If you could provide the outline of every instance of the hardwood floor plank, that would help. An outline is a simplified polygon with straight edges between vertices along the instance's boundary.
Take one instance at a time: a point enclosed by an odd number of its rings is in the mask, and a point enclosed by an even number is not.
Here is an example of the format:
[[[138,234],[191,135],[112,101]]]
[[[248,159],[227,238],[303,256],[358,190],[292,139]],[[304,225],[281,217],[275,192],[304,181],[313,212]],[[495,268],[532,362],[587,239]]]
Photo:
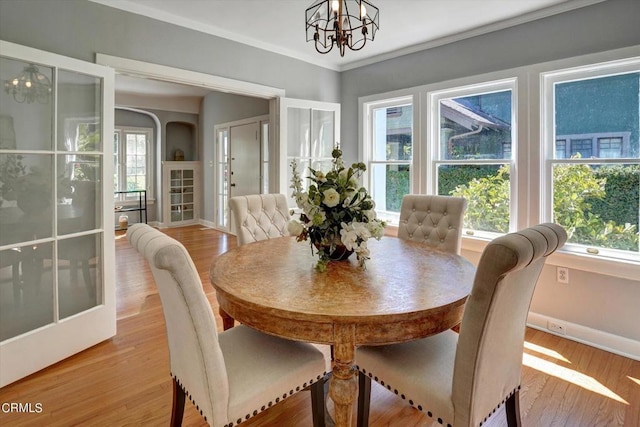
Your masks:
[[[20,413],[0,411],[0,425],[17,427],[89,425],[94,426],[167,426],[171,410],[171,384],[165,326],[160,300],[146,261],[131,248],[125,238],[116,236],[118,332],[116,336],[29,377],[0,389],[0,403],[42,403],[42,413]],[[522,372],[521,408],[523,426],[617,426],[640,427],[640,362],[529,328],[526,333],[525,365]],[[182,241],[193,259],[219,325],[221,325],[214,291],[208,280],[209,266],[213,257],[235,246],[235,237],[198,226],[162,230],[169,235]],[[375,383],[372,387],[372,399],[370,423],[372,427],[434,427],[440,425]],[[245,423],[246,427],[274,426],[281,427],[307,427],[312,425],[309,392],[302,392],[289,398]],[[202,427],[207,425],[193,406],[187,401],[183,426]],[[505,413],[502,407],[486,422],[485,427],[506,427]]]

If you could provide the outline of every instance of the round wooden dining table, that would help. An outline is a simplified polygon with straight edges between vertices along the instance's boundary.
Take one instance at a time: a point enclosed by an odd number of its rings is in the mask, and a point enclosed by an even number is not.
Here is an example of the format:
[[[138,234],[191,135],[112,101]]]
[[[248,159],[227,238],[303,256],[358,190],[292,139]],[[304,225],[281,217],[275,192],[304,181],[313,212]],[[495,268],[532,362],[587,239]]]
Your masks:
[[[316,258],[308,242],[297,242],[294,237],[281,237],[244,245],[231,250],[214,259],[210,271],[210,280],[215,289],[221,310],[243,324],[269,334],[294,340],[333,345],[332,375],[329,387],[329,396],[334,402],[334,422],[339,427],[351,426],[352,409],[357,393],[355,346],[398,343],[426,337],[446,330],[460,323],[466,301],[474,281],[475,267],[461,256],[437,250],[425,244],[386,236],[379,241],[369,240],[368,244],[371,254],[365,269],[359,267],[355,254],[347,260],[330,262],[325,272],[315,271]]]

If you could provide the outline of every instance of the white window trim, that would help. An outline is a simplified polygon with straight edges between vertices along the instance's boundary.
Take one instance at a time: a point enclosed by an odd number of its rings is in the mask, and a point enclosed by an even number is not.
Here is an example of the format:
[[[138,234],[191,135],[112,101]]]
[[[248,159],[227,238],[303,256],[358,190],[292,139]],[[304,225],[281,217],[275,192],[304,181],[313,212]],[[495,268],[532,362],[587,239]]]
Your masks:
[[[155,143],[155,130],[150,127],[120,126],[116,126],[113,131],[120,134],[119,141],[118,153],[122,153],[124,142],[123,134],[127,132],[138,133],[148,133],[146,149],[146,188],[147,204],[155,203],[154,183],[155,177],[153,163],[153,155]],[[124,194],[119,194],[113,198],[120,206],[128,206],[139,205],[138,195],[132,195],[128,197]],[[121,169],[126,167],[120,160],[114,166],[114,172],[123,173],[126,177],[126,171],[121,171]],[[114,191],[125,191],[118,188],[114,188]]]
[[[426,130],[430,130],[430,143],[427,152],[428,159],[427,168],[430,172],[428,177],[427,188],[427,194],[437,194],[437,167],[441,164],[474,165],[485,164],[508,164],[510,168],[510,231],[517,230],[518,170],[515,163],[518,158],[518,104],[517,99],[518,81],[517,77],[492,81],[485,81],[477,84],[473,84],[436,91],[426,92],[429,107]],[[439,102],[444,99],[448,99],[480,94],[500,92],[509,90],[512,94],[511,141],[511,158],[483,160],[443,160],[439,152],[440,144],[440,122]],[[500,234],[481,230],[466,230],[462,230],[466,235],[490,239],[494,238]]]
[[[540,127],[542,136],[540,147],[543,164],[543,173],[540,179],[543,183],[544,193],[541,216],[546,221],[552,221],[553,217],[552,188],[552,169],[554,164],[610,164],[614,163],[625,164],[640,164],[640,158],[630,158],[602,159],[598,158],[588,159],[555,159],[555,133],[554,84],[559,83],[623,74],[640,70],[640,57],[598,63],[591,63],[587,65],[556,70],[540,73],[540,90],[543,107],[540,113]],[[640,262],[640,254],[597,247],[595,254],[594,249],[585,245],[567,243],[562,251],[580,254],[588,254],[596,258],[636,262]]]
[[[427,93],[456,87],[509,78],[516,78],[518,82],[517,98],[514,102],[519,112],[517,126],[518,153],[515,157],[517,171],[519,176],[529,178],[519,180],[513,204],[518,207],[516,222],[516,228],[521,229],[547,220],[544,215],[545,207],[542,197],[546,184],[542,179],[544,172],[544,144],[535,143],[543,138],[540,118],[543,106],[540,98],[542,82],[541,74],[591,64],[603,63],[609,61],[624,61],[640,55],[640,45],[615,50],[558,60],[468,77],[360,97],[358,101],[358,113],[361,130],[359,137],[359,157],[365,162],[366,108],[367,104],[405,96],[414,96],[414,162],[420,164],[413,169],[419,184],[411,190],[418,194],[426,194],[427,184],[426,172],[419,170],[420,166],[428,164],[428,152],[421,152],[426,145],[424,134],[428,125],[427,121],[431,114]],[[551,265],[558,265],[578,270],[627,279],[636,280],[640,275],[640,261],[607,258],[597,255],[572,253],[563,248],[552,255],[547,262]],[[482,252],[491,239],[463,235],[462,244],[463,251]],[[395,235],[394,227],[389,227],[387,234]]]
[[[406,165],[408,162],[410,166],[410,193],[412,193],[414,188],[419,188],[419,180],[420,174],[416,173],[416,168],[419,163],[417,159],[416,146],[416,114],[415,101],[416,97],[412,95],[407,95],[363,104],[363,108],[366,120],[363,120],[363,137],[361,147],[361,158],[364,159],[367,166],[367,173],[363,174],[362,178],[363,184],[366,188],[371,188],[371,175],[372,165],[377,164],[391,164]],[[400,106],[411,105],[413,114],[412,125],[412,159],[408,161],[378,160],[372,160],[373,150],[372,144],[375,133],[373,127],[373,111],[379,109]],[[384,215],[380,217],[390,223],[397,226],[397,221],[394,221],[395,217],[399,217],[399,213],[396,215],[391,213]]]

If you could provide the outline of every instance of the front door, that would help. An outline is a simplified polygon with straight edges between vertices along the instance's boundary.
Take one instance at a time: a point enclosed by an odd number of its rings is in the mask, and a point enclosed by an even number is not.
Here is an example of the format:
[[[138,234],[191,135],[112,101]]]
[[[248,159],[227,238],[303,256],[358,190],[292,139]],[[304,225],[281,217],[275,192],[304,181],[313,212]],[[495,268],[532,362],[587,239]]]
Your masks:
[[[0,94],[0,277],[0,388],[113,336],[116,330],[113,200],[113,153],[114,74],[112,69],[11,43],[0,41],[0,80],[9,84]]]
[[[260,130],[258,120],[256,122],[230,127],[230,176],[231,187],[230,192],[230,197],[261,193],[261,145],[259,135]]]

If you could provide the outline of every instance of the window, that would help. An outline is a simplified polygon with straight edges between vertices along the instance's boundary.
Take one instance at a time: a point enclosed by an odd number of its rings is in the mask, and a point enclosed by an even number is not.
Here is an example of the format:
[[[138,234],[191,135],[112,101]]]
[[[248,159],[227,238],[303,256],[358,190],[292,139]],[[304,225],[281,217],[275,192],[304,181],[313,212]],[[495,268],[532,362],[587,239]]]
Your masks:
[[[370,194],[375,203],[378,216],[392,224],[398,223],[402,197],[411,192],[411,167],[413,155],[413,114],[412,97],[383,103],[378,103],[369,105],[370,128],[368,134],[369,161],[367,167]]]
[[[464,224],[463,250],[481,251],[495,235],[549,221],[560,223],[568,230],[569,240],[562,250],[562,265],[620,277],[635,277],[640,256],[638,233],[640,220],[640,57],[636,56],[600,64],[590,58],[611,58],[610,54],[562,60],[441,82],[360,98],[362,125],[361,155],[369,170],[369,181],[364,183],[375,198],[377,214],[385,219],[393,218],[393,202],[398,203],[404,193],[464,196],[469,201]],[[387,138],[386,129],[403,114],[405,106],[412,107],[411,145],[404,150],[410,157],[394,157],[394,131]],[[389,191],[391,180],[403,169],[403,185],[396,198]],[[572,252],[582,256],[566,256]]]
[[[299,174],[303,180],[302,185],[306,189],[310,183],[306,178],[309,174],[309,167],[315,170],[326,171],[332,167],[332,152],[336,143],[334,129],[335,111],[290,106],[286,109],[288,113],[287,130],[289,142],[287,146],[287,192],[290,193],[289,188],[293,174],[292,175],[291,163],[295,160]],[[290,206],[296,206],[291,199]]]
[[[153,130],[150,128],[116,128],[114,134],[114,191],[146,190],[148,194],[152,194],[152,184],[153,180],[152,169],[152,162]],[[133,199],[137,199],[137,195],[118,195],[120,200]]]
[[[515,115],[513,97],[515,90],[515,79],[502,82],[488,83],[430,93],[431,113],[431,140],[435,142],[431,146],[432,158],[431,171],[434,175],[434,194],[461,196],[469,201],[464,223],[468,235],[478,232],[505,233],[510,231],[512,203],[510,198],[513,176],[513,136],[516,130],[512,127]]]
[[[569,135],[556,136],[556,158],[570,158],[578,155],[582,158],[598,157],[599,158],[620,158],[628,156],[630,147],[630,132],[607,132],[609,133],[595,134]]]
[[[569,232],[568,249],[618,258],[637,257],[639,252],[638,233],[639,222],[640,154],[639,142],[640,120],[640,59],[557,71],[544,74],[543,101],[545,105],[543,121],[545,140],[547,189],[545,193],[546,217],[564,226]]]

